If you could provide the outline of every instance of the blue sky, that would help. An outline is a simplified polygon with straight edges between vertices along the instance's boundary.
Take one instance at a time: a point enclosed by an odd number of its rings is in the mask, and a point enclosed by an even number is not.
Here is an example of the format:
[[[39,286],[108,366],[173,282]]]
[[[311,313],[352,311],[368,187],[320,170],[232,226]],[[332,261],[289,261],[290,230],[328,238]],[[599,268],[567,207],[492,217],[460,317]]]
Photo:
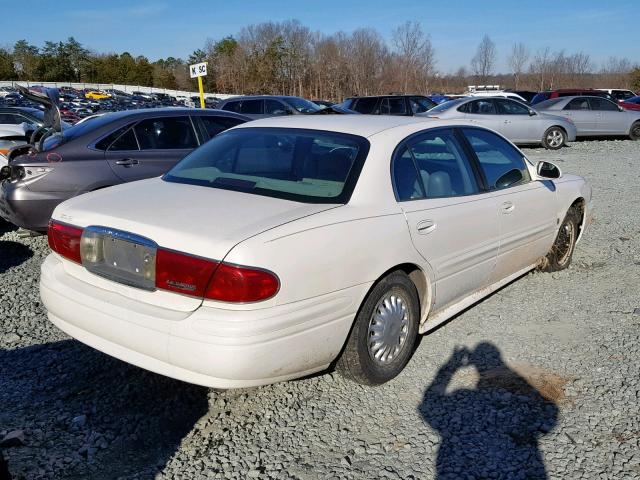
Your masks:
[[[496,44],[499,58],[497,70],[507,71],[505,59],[513,42],[524,41],[532,51],[546,46],[569,53],[585,51],[598,65],[612,55],[629,58],[633,63],[640,63],[640,0],[597,1],[557,0],[522,1],[504,0],[476,1],[447,0],[443,1],[367,0],[298,0],[294,1],[250,0],[235,1],[229,0],[138,1],[111,0],[107,2],[30,0],[26,9],[8,0],[0,0],[8,7],[0,17],[0,46],[8,46],[22,37],[39,46],[46,40],[62,40],[72,36],[89,48],[99,52],[128,51],[135,55],[143,54],[152,60],[168,56],[185,57],[195,49],[203,46],[207,38],[216,39],[235,33],[246,24],[297,19],[314,30],[330,33],[340,30],[349,32],[360,27],[374,27],[388,40],[394,27],[408,20],[419,21],[431,36],[436,52],[439,70],[449,72],[469,63],[482,36],[487,33]]]

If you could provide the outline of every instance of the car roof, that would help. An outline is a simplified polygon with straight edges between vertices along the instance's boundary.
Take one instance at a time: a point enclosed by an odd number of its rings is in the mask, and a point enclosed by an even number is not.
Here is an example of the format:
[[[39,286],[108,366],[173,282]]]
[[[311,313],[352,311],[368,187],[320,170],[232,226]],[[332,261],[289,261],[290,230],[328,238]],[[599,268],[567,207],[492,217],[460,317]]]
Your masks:
[[[290,116],[283,116],[271,117],[242,124],[233,128],[278,128],[301,129],[319,130],[357,135],[368,138],[383,131],[399,127],[415,126],[415,131],[443,126],[450,126],[454,124],[467,124],[456,120],[442,120],[425,117],[408,116],[364,115],[299,115],[294,117]]]
[[[287,99],[294,98],[298,99],[303,97],[292,96],[288,95],[241,95],[243,96],[238,96],[227,98],[222,102],[231,101],[245,100],[258,99]]]
[[[427,95],[419,94],[384,94],[380,95],[367,95],[359,96],[347,97],[347,100],[353,100],[363,98],[385,98],[408,97],[423,97],[428,98],[428,96]]]

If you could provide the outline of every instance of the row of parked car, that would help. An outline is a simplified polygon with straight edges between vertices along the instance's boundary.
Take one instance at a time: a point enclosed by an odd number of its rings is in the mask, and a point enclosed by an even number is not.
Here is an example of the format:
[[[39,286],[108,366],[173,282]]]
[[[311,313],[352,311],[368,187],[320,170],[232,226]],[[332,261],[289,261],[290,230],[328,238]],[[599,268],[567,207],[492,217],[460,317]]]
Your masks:
[[[582,178],[564,174],[550,162],[531,163],[523,152],[498,133],[467,120],[399,115],[359,115],[331,108],[255,120],[236,111],[179,108],[147,109],[109,113],[64,129],[56,122],[53,98],[42,98],[46,130],[33,132],[31,144],[13,149],[0,173],[0,215],[14,223],[47,233],[52,252],[43,262],[39,293],[51,322],[71,336],[103,352],[152,371],[193,383],[220,388],[248,387],[297,378],[334,366],[347,377],[370,386],[383,383],[401,373],[411,356],[418,337],[529,270],[557,271],[569,266],[575,246],[589,224],[592,190]],[[421,106],[420,99],[402,97],[406,107]],[[392,109],[392,100],[381,99],[385,108]],[[296,100],[279,98],[284,107]]]

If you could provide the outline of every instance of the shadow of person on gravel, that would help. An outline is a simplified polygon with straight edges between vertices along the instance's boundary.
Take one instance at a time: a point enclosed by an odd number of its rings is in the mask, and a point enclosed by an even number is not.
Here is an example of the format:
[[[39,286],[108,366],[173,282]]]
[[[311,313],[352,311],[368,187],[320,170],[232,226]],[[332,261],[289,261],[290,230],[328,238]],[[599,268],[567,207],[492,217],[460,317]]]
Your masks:
[[[139,478],[152,480],[176,452],[183,438],[194,428],[194,424],[208,411],[208,389],[173,380],[138,368],[103,354],[74,340],[66,340],[11,350],[0,350],[0,431],[23,430],[25,439],[24,445],[7,449],[4,453],[9,463],[9,469],[14,478],[97,479]]]
[[[27,246],[18,242],[0,240],[0,274],[8,270],[8,269],[19,265],[33,256],[33,251]]]
[[[547,479],[542,455],[538,447],[539,438],[553,429],[557,421],[558,409],[557,405],[504,363],[499,350],[491,343],[485,342],[477,345],[474,350],[456,349],[446,364],[439,369],[435,378],[424,394],[423,400],[418,409],[425,422],[440,433],[441,439],[436,466],[437,480],[449,480],[465,478],[520,479]],[[447,394],[447,389],[457,371],[466,366],[474,366],[478,376],[476,388],[459,388]]]

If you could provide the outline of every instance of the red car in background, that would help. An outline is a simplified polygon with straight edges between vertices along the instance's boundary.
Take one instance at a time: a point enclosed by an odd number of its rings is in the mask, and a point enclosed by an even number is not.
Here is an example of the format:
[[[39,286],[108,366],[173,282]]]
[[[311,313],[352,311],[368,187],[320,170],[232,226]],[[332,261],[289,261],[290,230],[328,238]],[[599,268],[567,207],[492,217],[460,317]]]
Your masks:
[[[586,95],[603,97],[615,102],[617,101],[611,94],[605,91],[589,88],[582,89],[560,89],[540,92],[533,97],[530,103],[532,105],[554,98],[572,96],[582,96]]]
[[[626,101],[620,102],[620,105],[624,108],[628,110],[640,110],[640,95],[624,100]]]

